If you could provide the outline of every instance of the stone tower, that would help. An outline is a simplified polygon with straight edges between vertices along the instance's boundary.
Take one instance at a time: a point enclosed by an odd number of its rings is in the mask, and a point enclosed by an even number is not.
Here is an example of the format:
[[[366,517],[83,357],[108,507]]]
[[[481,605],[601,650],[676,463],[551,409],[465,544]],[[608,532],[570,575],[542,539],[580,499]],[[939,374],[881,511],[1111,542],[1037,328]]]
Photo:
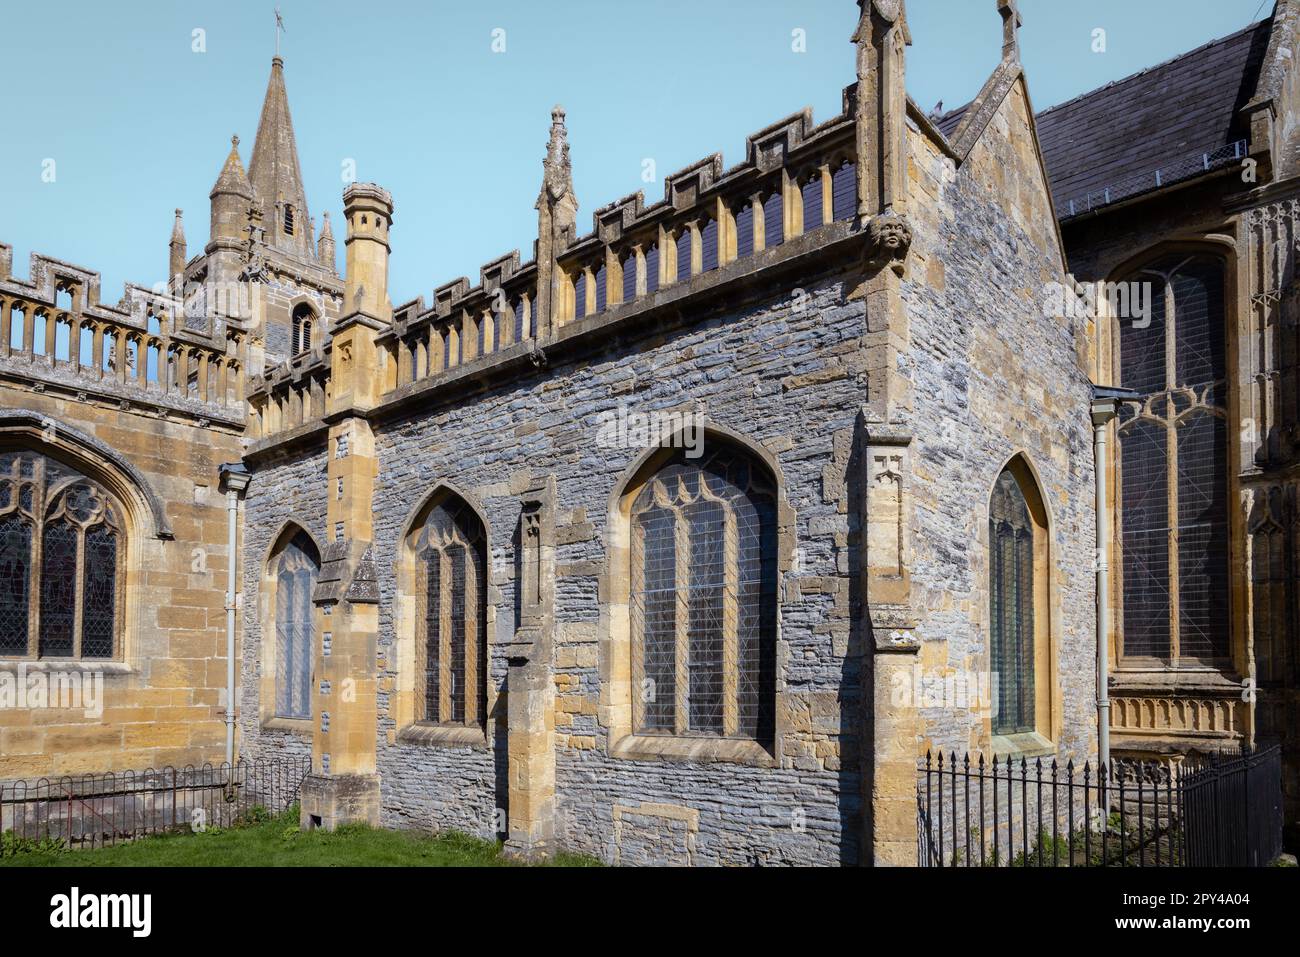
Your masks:
[[[240,159],[236,136],[212,194],[212,232],[203,269],[204,281],[217,287],[208,298],[214,311],[248,334],[247,369],[253,376],[268,372],[299,355],[323,348],[343,307],[343,287],[334,263],[334,244],[327,217],[319,246],[313,234],[284,80],[284,61],[274,57],[247,173]],[[295,330],[310,329],[309,335],[295,334]]]

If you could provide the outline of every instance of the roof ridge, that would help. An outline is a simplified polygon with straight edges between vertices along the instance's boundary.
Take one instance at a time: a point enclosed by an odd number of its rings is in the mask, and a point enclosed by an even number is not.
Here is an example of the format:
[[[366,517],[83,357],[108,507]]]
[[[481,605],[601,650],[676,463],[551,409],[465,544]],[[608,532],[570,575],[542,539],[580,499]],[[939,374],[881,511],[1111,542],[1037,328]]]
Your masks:
[[[1053,112],[1075,104],[1105,90],[1125,84],[1171,65],[1220,44],[1226,43],[1256,30],[1263,25],[1272,21],[1271,16],[1248,25],[1230,34],[1213,39],[1199,46],[1181,53],[1122,78],[1115,80],[1039,111],[1036,117],[1041,118]]]

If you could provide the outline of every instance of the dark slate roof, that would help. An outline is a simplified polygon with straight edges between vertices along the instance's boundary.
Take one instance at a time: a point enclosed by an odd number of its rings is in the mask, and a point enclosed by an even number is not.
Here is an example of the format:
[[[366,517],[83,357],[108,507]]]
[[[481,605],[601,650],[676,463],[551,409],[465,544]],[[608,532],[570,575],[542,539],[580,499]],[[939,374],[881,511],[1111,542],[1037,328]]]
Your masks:
[[[1111,188],[1111,201],[1156,189],[1155,171],[1161,169],[1163,185],[1199,173],[1190,158],[1219,149],[1225,165],[1234,157],[1228,146],[1248,135],[1238,114],[1254,93],[1261,63],[1269,42],[1271,18],[1127,78],[1120,80],[1037,114],[1037,127],[1059,218],[1070,218],[1070,200],[1081,201],[1093,193],[1095,201]]]
[[[936,120],[936,125],[946,138],[951,139],[970,105],[969,103],[956,109],[947,112]]]

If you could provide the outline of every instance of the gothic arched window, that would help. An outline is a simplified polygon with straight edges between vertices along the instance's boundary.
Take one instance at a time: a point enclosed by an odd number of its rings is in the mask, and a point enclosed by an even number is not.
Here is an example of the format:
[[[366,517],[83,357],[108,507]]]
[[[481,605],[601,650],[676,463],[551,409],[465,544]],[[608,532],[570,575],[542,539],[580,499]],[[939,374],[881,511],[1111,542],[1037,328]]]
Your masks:
[[[990,650],[996,685],[992,731],[998,735],[1008,735],[1035,730],[1036,608],[1035,528],[1023,490],[1012,471],[1006,468],[997,479],[990,506],[989,531],[990,565]]]
[[[307,719],[311,718],[311,672],[315,646],[312,597],[320,570],[319,553],[309,536],[298,531],[272,560],[275,589],[276,666],[275,671],[275,715],[282,718]]]
[[[413,547],[416,558],[416,684],[419,721],[443,725],[482,725],[486,707],[482,690],[486,653],[486,532],[474,509],[457,496],[447,494],[435,503],[413,535]]]
[[[689,459],[683,450],[676,451],[636,492],[630,508],[630,595],[632,646],[633,732],[642,734],[701,735],[769,741],[774,731],[777,588],[776,490],[765,469],[742,452],[724,447],[701,458]]]
[[[0,451],[0,655],[25,658],[108,659],[119,657],[125,568],[125,529],[123,508],[107,490],[71,467],[34,451]]]
[[[293,356],[311,350],[314,317],[315,313],[309,305],[302,303],[295,308],[292,315],[292,334],[291,349]]]
[[[1119,383],[1143,396],[1141,406],[1125,406],[1119,423],[1119,525],[1117,532],[1122,601],[1122,655],[1165,662],[1224,659],[1229,655],[1229,577],[1227,377],[1224,270],[1221,261],[1205,256],[1177,256],[1141,272],[1135,279],[1149,287],[1150,315],[1118,319]]]

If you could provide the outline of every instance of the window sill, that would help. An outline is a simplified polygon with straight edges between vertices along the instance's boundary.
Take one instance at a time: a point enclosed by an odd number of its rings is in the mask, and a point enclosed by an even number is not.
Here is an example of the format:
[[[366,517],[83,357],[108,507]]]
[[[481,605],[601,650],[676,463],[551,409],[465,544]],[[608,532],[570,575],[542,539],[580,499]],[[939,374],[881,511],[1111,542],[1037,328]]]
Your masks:
[[[777,767],[777,761],[771,752],[761,744],[753,740],[714,738],[698,738],[631,734],[623,737],[611,749],[611,756],[617,759],[731,763],[760,767]]]
[[[125,662],[114,660],[95,661],[80,659],[76,660],[46,659],[11,659],[0,659],[0,672],[10,672],[17,673],[21,666],[28,673],[47,672],[57,672],[91,674],[99,673],[106,676],[135,674],[137,670]]]
[[[1154,664],[1142,666],[1131,663],[1121,663],[1120,667],[1110,674],[1109,689],[1112,696],[1117,694],[1168,693],[1191,690],[1209,693],[1241,694],[1242,683],[1229,664],[1220,668],[1201,664],[1194,665],[1184,664],[1175,666]]]
[[[263,720],[260,728],[265,731],[280,731],[289,732],[309,737],[314,733],[314,721],[309,718],[302,719],[281,717],[271,717]]]
[[[485,732],[481,727],[460,725],[453,726],[422,723],[417,723],[404,728],[398,736],[398,743],[402,744],[436,748],[440,747],[453,748],[486,749],[487,741]]]
[[[993,735],[992,740],[992,751],[995,756],[1006,757],[1036,758],[1056,754],[1056,747],[1052,742],[1042,735],[1035,732],[1024,732],[1010,735]]]

